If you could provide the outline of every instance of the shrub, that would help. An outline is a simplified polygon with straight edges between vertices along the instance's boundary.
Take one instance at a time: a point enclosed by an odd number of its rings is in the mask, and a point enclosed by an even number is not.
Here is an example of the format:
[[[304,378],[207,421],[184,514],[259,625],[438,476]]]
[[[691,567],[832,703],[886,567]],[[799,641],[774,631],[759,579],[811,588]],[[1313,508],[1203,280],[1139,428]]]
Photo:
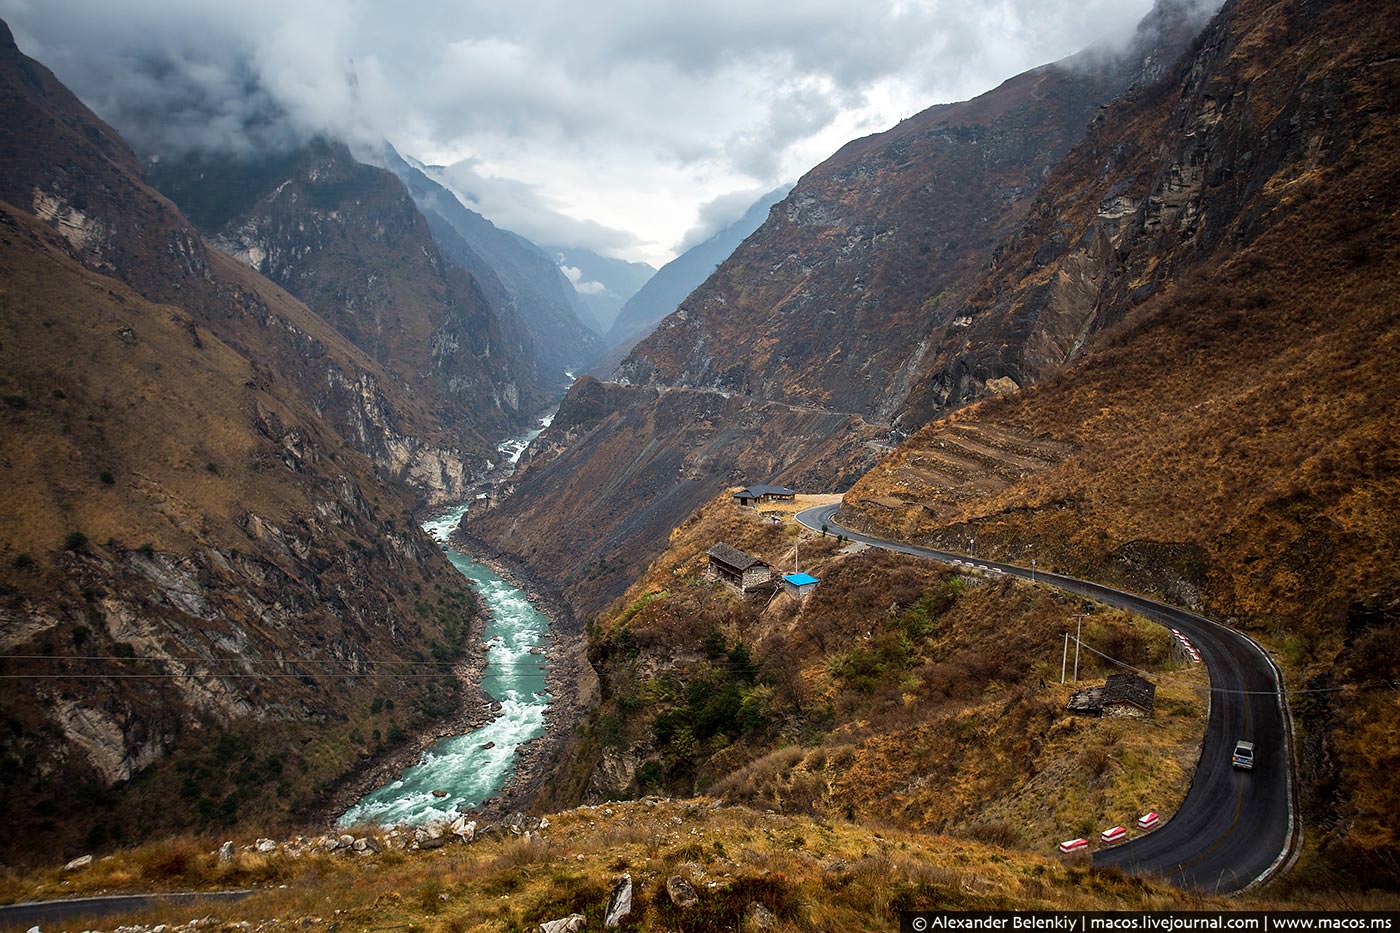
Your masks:
[[[24,396],[13,394],[4,396],[4,402],[10,407],[19,410],[27,409],[27,402]]]
[[[113,473],[109,470],[104,470],[99,474],[99,478],[102,483],[106,485],[114,485],[115,481]]]
[[[33,566],[35,562],[31,556],[27,553],[21,553],[14,558],[11,565],[16,569],[26,569]]]
[[[68,534],[65,539],[65,549],[72,551],[82,551],[87,547],[88,539],[86,535],[79,531],[73,531]]]

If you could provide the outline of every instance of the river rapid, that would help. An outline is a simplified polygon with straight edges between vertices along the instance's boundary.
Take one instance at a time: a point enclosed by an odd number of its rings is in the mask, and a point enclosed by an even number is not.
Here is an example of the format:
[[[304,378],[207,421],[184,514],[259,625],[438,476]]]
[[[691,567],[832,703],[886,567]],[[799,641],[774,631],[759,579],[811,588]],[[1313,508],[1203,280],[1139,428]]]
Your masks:
[[[451,547],[447,541],[470,504],[461,504],[423,523],[422,528],[443,545],[445,555],[457,570],[471,581],[488,613],[485,631],[486,665],[481,687],[498,705],[496,718],[466,734],[448,737],[434,744],[396,780],[363,796],[336,821],[340,826],[374,823],[383,825],[414,824],[451,819],[494,795],[512,774],[518,748],[545,732],[545,715],[550,699],[546,689],[548,663],[542,653],[549,634],[549,619],[534,607],[523,592],[480,563]],[[552,412],[529,432],[502,442],[498,447],[511,467],[553,418]]]

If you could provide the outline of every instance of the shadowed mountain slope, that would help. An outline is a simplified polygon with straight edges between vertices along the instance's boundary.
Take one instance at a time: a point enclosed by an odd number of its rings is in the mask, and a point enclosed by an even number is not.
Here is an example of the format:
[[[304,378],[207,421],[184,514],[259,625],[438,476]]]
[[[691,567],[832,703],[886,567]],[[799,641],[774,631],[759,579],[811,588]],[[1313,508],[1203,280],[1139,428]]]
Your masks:
[[[494,438],[520,425],[544,403],[528,337],[497,317],[484,289],[436,246],[430,227],[401,183],[389,171],[357,162],[344,145],[317,139],[292,152],[251,161],[220,155],[196,154],[177,161],[162,161],[151,168],[155,184],[182,207],[187,205],[215,244],[292,293],[406,384],[443,426],[452,426],[473,439]]]
[[[0,756],[6,799],[5,857],[33,857],[36,837],[69,854],[173,829],[224,826],[243,818],[274,826],[305,815],[343,775],[457,705],[456,679],[422,662],[431,645],[444,660],[459,654],[474,615],[474,597],[412,520],[413,493],[381,472],[405,474],[445,453],[413,432],[432,421],[391,375],[282,290],[209,246],[167,200],[145,185],[127,147],[0,28],[0,341],[8,360],[0,377],[0,483],[0,665],[6,678]]]

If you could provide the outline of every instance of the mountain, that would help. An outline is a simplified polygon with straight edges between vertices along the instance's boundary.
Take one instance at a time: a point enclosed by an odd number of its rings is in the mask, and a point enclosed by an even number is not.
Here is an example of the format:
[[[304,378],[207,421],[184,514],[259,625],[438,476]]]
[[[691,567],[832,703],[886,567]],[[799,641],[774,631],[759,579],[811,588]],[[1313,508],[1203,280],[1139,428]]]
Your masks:
[[[403,380],[444,426],[461,429],[479,446],[522,425],[546,400],[529,338],[495,313],[481,284],[438,249],[431,230],[401,182],[389,171],[358,162],[344,145],[316,139],[291,152],[253,160],[201,153],[152,165],[151,182],[190,214],[216,245],[291,292],[359,347]]]
[[[771,480],[808,488],[839,488],[875,464],[902,430],[895,420],[914,387],[933,340],[955,324],[956,298],[984,266],[995,245],[1025,217],[1040,183],[1081,136],[1099,107],[1135,83],[1148,82],[1183,51],[1200,22],[1188,8],[1169,0],[1144,19],[1129,53],[1082,55],[1020,75],[970,102],[935,106],[883,133],[852,142],[804,176],[764,222],[615,369],[616,385],[577,384],[512,488],[493,511],[477,511],[466,520],[474,533],[526,558],[590,614],[616,596],[659,550],[669,529],[727,485]],[[580,560],[598,569],[583,580],[564,572]]]
[[[737,220],[668,262],[623,305],[607,333],[607,344],[622,351],[615,362],[620,362],[636,343],[650,332],[658,322],[675,310],[690,293],[709,277],[720,264],[751,234],[766,220],[772,207],[784,198],[790,188],[785,186],[773,190],[759,199]]]
[[[433,420],[397,378],[280,288],[210,246],[168,200],[146,184],[133,153],[41,65],[23,55],[0,24],[0,340],[8,360],[0,376],[0,477],[9,493],[0,500],[0,665],[11,686],[0,699],[6,726],[0,744],[9,831],[0,845],[7,859],[35,858],[34,839],[71,852],[170,830],[227,826],[236,820],[282,826],[321,805],[337,781],[462,702],[456,677],[424,658],[430,648],[445,662],[459,656],[476,621],[475,597],[411,518],[415,492],[390,476],[459,460],[432,439]]]
[[[1400,545],[1395,496],[1400,457],[1394,429],[1400,380],[1394,361],[1400,345],[1400,72],[1393,52],[1400,40],[1400,12],[1359,3],[1292,3],[1240,0],[1225,7],[1169,83],[1113,104],[1044,185],[1034,208],[969,295],[961,354],[924,374],[929,409],[979,380],[1008,379],[1005,393],[925,427],[850,490],[841,519],[960,549],[974,535],[978,553],[1055,568],[1155,594],[1248,629],[1269,647],[1287,675],[1300,732],[1303,817],[1326,871],[1400,882],[1391,815],[1400,797],[1393,761],[1399,714],[1392,685],[1400,674]]]
[[[624,305],[656,274],[657,270],[645,263],[625,261],[601,255],[585,248],[544,245],[543,249],[551,255],[572,284],[588,312],[585,322],[598,334],[606,335]]]
[[[488,219],[466,207],[453,192],[401,157],[387,142],[382,153],[390,170],[400,177],[423,212],[437,215],[483,263],[490,267],[504,288],[515,312],[535,342],[536,360],[542,372],[563,380],[562,372],[579,368],[601,350],[600,337],[581,320],[588,313],[575,289],[546,252],[523,237],[495,226]]]

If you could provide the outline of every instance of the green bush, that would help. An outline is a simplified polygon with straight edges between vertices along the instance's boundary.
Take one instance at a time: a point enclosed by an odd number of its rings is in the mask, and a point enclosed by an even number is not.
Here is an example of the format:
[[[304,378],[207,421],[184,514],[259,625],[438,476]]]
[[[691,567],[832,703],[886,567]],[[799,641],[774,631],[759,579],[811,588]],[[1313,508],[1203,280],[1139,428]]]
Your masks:
[[[82,551],[87,547],[88,539],[86,535],[79,531],[73,531],[68,534],[65,539],[65,549],[72,551]]]

